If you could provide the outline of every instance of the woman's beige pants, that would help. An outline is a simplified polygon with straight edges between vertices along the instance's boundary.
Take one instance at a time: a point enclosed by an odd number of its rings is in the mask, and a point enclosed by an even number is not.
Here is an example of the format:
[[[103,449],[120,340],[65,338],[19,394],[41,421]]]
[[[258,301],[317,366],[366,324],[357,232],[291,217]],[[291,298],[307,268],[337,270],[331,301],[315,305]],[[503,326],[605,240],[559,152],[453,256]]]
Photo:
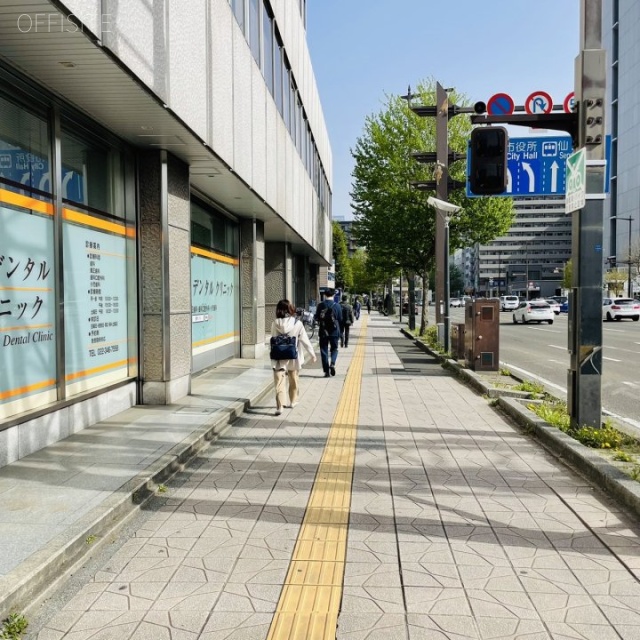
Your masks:
[[[280,369],[273,371],[276,394],[276,407],[279,411],[284,406],[290,405],[297,402],[298,394],[298,370],[288,370]],[[287,402],[286,395],[286,383],[287,377],[289,382],[289,389],[288,393],[289,397],[289,402]]]

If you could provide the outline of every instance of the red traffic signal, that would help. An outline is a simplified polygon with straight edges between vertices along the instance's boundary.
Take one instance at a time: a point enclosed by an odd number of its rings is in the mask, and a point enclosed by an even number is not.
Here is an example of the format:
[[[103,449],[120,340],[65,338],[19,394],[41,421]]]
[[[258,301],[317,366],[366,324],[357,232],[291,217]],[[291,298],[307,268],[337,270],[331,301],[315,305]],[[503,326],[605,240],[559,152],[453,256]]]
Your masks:
[[[470,141],[470,155],[469,177],[470,191],[476,195],[495,195],[503,193],[507,187],[507,163],[508,135],[505,127],[480,127],[472,131]]]

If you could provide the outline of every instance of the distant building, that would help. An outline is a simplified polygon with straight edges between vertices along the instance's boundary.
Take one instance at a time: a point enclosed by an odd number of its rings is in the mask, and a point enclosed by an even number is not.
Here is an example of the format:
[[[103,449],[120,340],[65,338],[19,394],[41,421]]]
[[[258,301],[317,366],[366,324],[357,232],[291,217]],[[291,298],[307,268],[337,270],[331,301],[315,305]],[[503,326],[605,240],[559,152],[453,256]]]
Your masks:
[[[507,234],[486,245],[479,245],[478,250],[477,275],[477,290],[488,296],[508,293],[533,298],[553,295],[562,287],[563,270],[571,255],[571,217],[565,214],[564,197],[545,196],[514,199],[515,219]]]
[[[347,242],[348,253],[350,257],[356,252],[359,247],[354,237],[353,230],[354,224],[354,220],[346,220],[342,217],[334,217],[333,219],[339,224],[346,236]]]

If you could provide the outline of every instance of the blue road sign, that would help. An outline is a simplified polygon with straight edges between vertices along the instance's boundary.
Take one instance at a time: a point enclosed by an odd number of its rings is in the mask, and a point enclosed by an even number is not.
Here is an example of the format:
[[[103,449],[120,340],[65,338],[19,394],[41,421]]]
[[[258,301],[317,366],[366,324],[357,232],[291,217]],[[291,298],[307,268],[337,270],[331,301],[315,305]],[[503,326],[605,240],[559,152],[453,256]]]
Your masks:
[[[571,139],[569,136],[510,138],[508,152],[508,182],[507,191],[500,196],[511,197],[518,197],[564,195],[566,191],[565,177],[566,171],[566,159],[573,151]],[[607,135],[606,144],[606,153],[607,163],[605,179],[606,192],[609,193],[609,176],[611,141]],[[469,182],[467,181],[466,197],[478,197],[469,190]]]
[[[489,115],[508,115],[514,112],[514,102],[512,97],[505,93],[497,93],[490,98],[487,103],[487,111]]]

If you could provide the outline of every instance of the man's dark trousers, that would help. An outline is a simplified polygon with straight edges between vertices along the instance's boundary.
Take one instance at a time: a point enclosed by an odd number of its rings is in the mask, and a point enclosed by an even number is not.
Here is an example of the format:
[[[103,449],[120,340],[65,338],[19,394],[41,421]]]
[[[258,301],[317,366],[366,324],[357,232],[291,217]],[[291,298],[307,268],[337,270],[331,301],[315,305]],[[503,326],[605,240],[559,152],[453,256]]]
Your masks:
[[[319,343],[322,366],[325,373],[329,373],[330,369],[330,365],[335,366],[338,354],[339,336],[332,336],[320,335],[319,339]]]

